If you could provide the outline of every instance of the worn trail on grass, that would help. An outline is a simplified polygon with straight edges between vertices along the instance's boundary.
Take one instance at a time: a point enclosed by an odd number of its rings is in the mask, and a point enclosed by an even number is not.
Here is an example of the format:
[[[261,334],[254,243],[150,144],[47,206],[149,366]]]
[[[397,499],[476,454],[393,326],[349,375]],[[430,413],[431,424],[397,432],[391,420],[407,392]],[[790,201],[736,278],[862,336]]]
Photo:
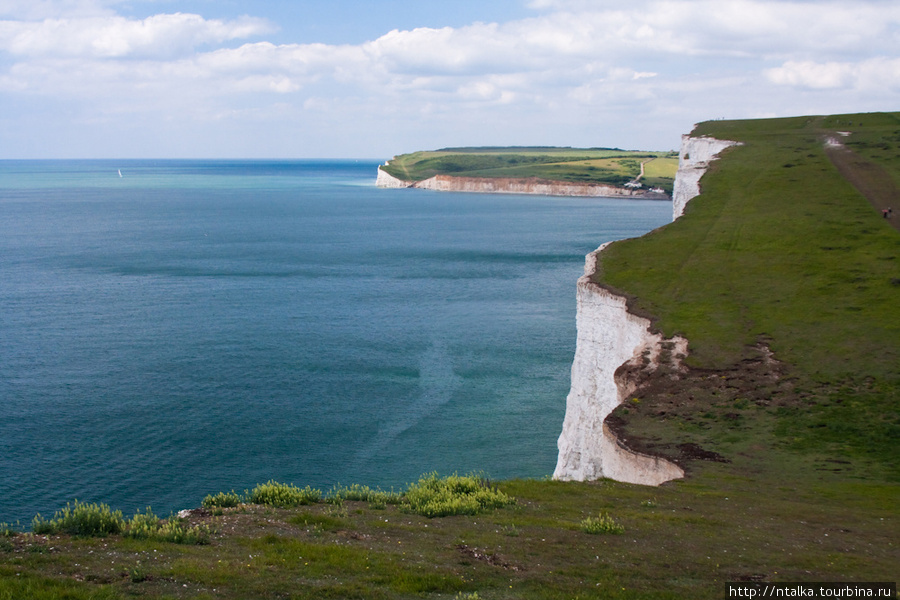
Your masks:
[[[858,190],[879,212],[891,208],[900,201],[900,190],[889,173],[880,166],[865,159],[852,151],[835,138],[829,138],[825,150],[827,155],[840,174]],[[894,228],[900,231],[900,213],[887,219]]]

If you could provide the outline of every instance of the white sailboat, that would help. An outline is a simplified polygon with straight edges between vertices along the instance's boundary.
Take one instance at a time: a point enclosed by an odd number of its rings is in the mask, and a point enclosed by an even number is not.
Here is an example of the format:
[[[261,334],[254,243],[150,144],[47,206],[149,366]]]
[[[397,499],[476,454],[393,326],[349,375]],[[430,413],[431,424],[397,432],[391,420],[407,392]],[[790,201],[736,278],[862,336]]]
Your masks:
[[[122,169],[118,169],[118,174],[121,179],[123,176],[121,170]]]

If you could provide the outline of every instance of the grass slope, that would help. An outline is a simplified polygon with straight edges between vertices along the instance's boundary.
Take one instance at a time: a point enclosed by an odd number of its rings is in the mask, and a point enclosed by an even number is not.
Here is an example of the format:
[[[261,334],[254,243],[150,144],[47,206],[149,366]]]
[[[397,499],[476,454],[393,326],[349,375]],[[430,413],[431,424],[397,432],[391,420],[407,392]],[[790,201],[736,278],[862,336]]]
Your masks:
[[[536,178],[544,180],[622,185],[640,176],[642,163],[646,163],[645,174],[641,181],[646,187],[659,187],[671,193],[677,166],[677,153],[626,151],[615,149],[587,149],[532,147],[490,148],[451,148],[435,151],[410,153],[395,157],[383,169],[393,176],[406,181],[420,181],[440,174],[470,177],[501,178]]]
[[[900,173],[900,120],[895,113],[824,118],[803,118],[741,122],[713,122],[700,125],[695,133],[740,141],[744,145],[731,149],[702,181],[703,194],[689,204],[685,218],[645,237],[616,244],[604,255],[600,277],[606,285],[628,292],[638,309],[656,317],[656,326],[668,335],[683,334],[691,341],[691,363],[698,367],[724,369],[752,357],[755,342],[765,341],[779,360],[785,362],[803,400],[796,398],[777,427],[797,435],[799,445],[809,445],[814,438],[845,454],[868,456],[898,477],[900,425],[900,234],[837,169],[826,155],[824,141],[838,130],[850,133],[846,144],[870,150],[877,139],[877,153],[868,152],[895,179]],[[801,424],[820,430],[798,434]]]
[[[826,156],[822,140],[836,131],[853,131],[844,141],[864,164],[876,164],[898,182],[900,162],[898,114],[705,123],[694,132],[744,142],[717,161],[681,220],[640,239],[613,244],[603,256],[601,282],[623,291],[668,334],[685,333],[692,344],[689,372],[653,374],[610,419],[630,444],[674,457],[688,469],[688,478],[653,488],[610,482],[494,481],[503,501],[483,513],[428,518],[360,486],[337,502],[309,492],[311,504],[289,508],[238,503],[238,494],[220,494],[181,525],[209,532],[208,545],[196,546],[114,535],[92,539],[60,534],[0,534],[0,600],[16,598],[233,598],[626,599],[725,598],[727,581],[896,581],[900,524],[898,333],[900,302],[900,235]],[[865,185],[886,186],[885,178],[862,176]],[[614,527],[593,528],[608,515]]]

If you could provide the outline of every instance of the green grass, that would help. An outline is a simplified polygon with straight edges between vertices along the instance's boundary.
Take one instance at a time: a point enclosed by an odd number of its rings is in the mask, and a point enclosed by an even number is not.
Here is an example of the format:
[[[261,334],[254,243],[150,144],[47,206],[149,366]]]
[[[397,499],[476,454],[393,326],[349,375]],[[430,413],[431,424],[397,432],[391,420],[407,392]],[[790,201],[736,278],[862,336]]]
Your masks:
[[[405,511],[400,504],[374,510],[364,501],[344,501],[345,514],[335,516],[334,505],[324,502],[292,509],[250,504],[227,509],[219,516],[192,517],[191,525],[205,525],[211,529],[210,545],[188,546],[114,535],[103,538],[21,534],[11,537],[12,550],[0,552],[0,598],[423,598],[444,599],[473,594],[485,599],[601,598],[722,598],[724,582],[759,576],[771,581],[887,580],[892,578],[898,557],[896,542],[900,488],[895,484],[846,480],[836,473],[811,470],[790,461],[778,469],[754,473],[735,472],[733,465],[713,465],[687,480],[652,488],[606,481],[584,483],[524,480],[497,482],[497,490],[518,502],[483,514],[432,518]],[[580,525],[596,521],[600,513],[612,514],[625,533],[588,536]]]
[[[900,274],[900,238],[829,163],[816,130],[804,126],[805,121],[789,120],[768,123],[772,130],[754,133],[762,124],[752,122],[741,129],[738,124],[725,122],[702,125],[699,132],[744,142],[743,146],[727,150],[728,159],[719,161],[703,181],[703,194],[688,205],[686,218],[642,238],[614,244],[603,257],[601,281],[636,298],[635,306],[656,318],[656,324],[668,335],[679,333],[689,338],[694,363],[714,367],[735,363],[761,337],[769,338],[777,356],[811,375],[832,380],[851,375],[892,376],[899,361],[900,319],[896,319],[900,288],[893,280]]]
[[[388,492],[378,489],[373,489],[368,486],[357,484],[353,484],[349,486],[336,485],[329,493],[328,499],[332,501],[337,500],[364,501],[377,508],[383,508],[388,504],[399,504],[402,500],[402,493],[393,491]]]
[[[143,539],[180,544],[205,544],[209,542],[210,530],[203,526],[184,526],[177,517],[173,516],[166,520],[161,519],[154,514],[149,506],[144,513],[136,512],[131,519],[125,519],[121,511],[113,511],[107,504],[83,503],[76,500],[57,512],[52,519],[45,519],[37,514],[32,522],[31,535],[66,535],[78,537],[104,537],[119,534],[127,538]],[[13,531],[7,527],[4,532],[5,537],[12,537]]]
[[[428,517],[442,517],[454,515],[474,515],[516,503],[515,499],[494,488],[485,478],[478,475],[439,477],[435,472],[421,476],[417,483],[410,485],[404,494],[402,506],[411,512]]]
[[[690,341],[689,365],[704,369],[732,369],[754,357],[757,342],[765,342],[785,367],[785,383],[756,399],[750,412],[715,407],[727,390],[717,398],[700,388],[690,395],[698,399],[696,414],[676,427],[643,423],[644,432],[663,440],[689,436],[724,449],[748,439],[749,431],[764,428],[774,434],[773,443],[798,452],[816,453],[829,460],[865,459],[892,480],[900,480],[900,245],[900,234],[837,170],[826,154],[822,142],[837,131],[852,132],[846,142],[900,181],[900,119],[896,113],[709,123],[701,124],[695,133],[740,141],[744,145],[727,150],[702,181],[703,194],[690,202],[683,219],[641,238],[613,244],[603,255],[597,280],[629,296],[634,309],[653,317],[655,326],[669,336],[680,333]]]
[[[307,486],[301,489],[292,484],[270,481],[264,484],[260,484],[250,491],[247,497],[248,502],[279,507],[290,507],[313,504],[319,501],[322,496],[321,491]]]
[[[641,163],[647,161],[644,183],[647,187],[660,187],[671,193],[677,166],[677,154],[662,152],[627,151],[614,149],[527,148],[460,148],[400,155],[391,160],[384,170],[395,177],[408,181],[420,181],[440,174],[470,177],[501,178],[533,178],[556,181],[594,183],[622,185],[638,177]]]
[[[588,483],[524,480],[489,482],[479,476],[443,478],[428,474],[399,494],[359,485],[338,486],[326,496],[313,489],[269,482],[246,494],[211,494],[180,526],[208,532],[208,545],[179,545],[154,537],[129,537],[121,532],[90,537],[91,526],[23,533],[8,525],[0,528],[0,599],[247,598],[486,599],[716,599],[726,597],[725,581],[894,581],[900,559],[900,457],[898,453],[900,346],[900,235],[837,171],[821,148],[824,134],[851,130],[847,146],[900,181],[900,128],[896,113],[704,123],[694,132],[745,143],[727,151],[702,181],[703,195],[689,203],[684,219],[640,239],[613,244],[603,256],[599,280],[623,292],[668,335],[683,333],[692,343],[689,374],[659,373],[658,387],[638,389],[627,404],[628,432],[667,453],[685,441],[720,455],[725,462],[687,460],[688,477],[656,488],[605,481]],[[480,493],[494,497],[471,514],[454,505]],[[760,361],[759,341],[768,345],[779,362],[774,374]],[[159,523],[148,511],[131,519],[152,528]],[[619,531],[618,535],[588,535],[583,529]],[[482,149],[456,149],[457,153],[477,154]],[[116,514],[97,504],[94,512]],[[69,521],[64,510],[53,521]],[[515,149],[523,154],[547,149]]]
[[[83,503],[76,500],[57,512],[52,519],[45,519],[37,514],[32,521],[32,532],[39,534],[50,534],[61,533],[77,536],[105,536],[119,533],[125,529],[126,523],[121,511],[113,511],[107,504]]]
[[[580,522],[580,528],[583,532],[594,535],[599,534],[624,534],[625,528],[606,513],[602,513],[597,517],[588,517]]]
[[[243,497],[232,490],[229,492],[220,492],[208,495],[204,498],[201,504],[204,508],[228,508],[237,506],[243,502]]]

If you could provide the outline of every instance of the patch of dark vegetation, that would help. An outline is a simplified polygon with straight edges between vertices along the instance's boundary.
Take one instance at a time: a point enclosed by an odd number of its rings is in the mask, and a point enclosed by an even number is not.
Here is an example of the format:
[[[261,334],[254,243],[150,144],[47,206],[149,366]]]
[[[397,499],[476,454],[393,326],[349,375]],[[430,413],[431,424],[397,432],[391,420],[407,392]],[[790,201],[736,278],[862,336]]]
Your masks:
[[[684,443],[677,446],[681,453],[681,460],[699,460],[726,463],[732,462],[716,452],[706,450],[694,443]]]
[[[512,571],[520,571],[520,568],[502,559],[495,553],[480,549],[476,547],[471,547],[465,544],[460,544],[455,547],[463,556],[489,564],[489,565]]]

